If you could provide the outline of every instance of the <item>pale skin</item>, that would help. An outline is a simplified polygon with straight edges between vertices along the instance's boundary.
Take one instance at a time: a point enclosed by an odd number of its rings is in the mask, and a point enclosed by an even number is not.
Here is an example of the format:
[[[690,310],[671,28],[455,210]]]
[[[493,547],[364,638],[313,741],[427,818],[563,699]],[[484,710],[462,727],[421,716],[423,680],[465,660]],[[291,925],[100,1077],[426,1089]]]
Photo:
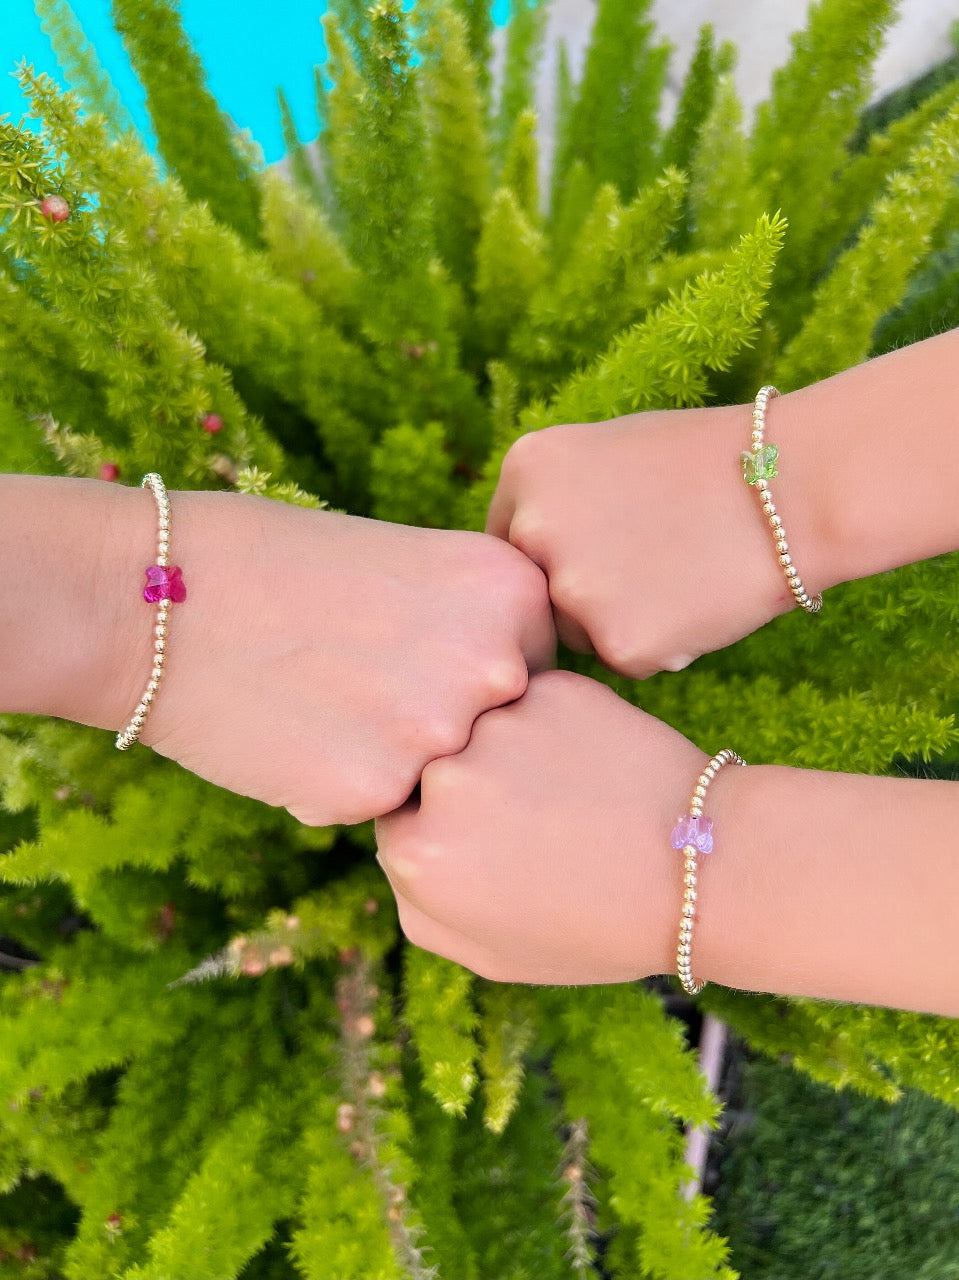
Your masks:
[[[396,893],[403,927],[414,942],[497,980],[545,983],[624,981],[674,969],[682,883],[680,865],[667,840],[707,756],[675,731],[616,698],[608,689],[565,672],[534,678],[522,700],[481,716],[463,753],[426,766],[420,796],[377,824],[381,860]],[[865,777],[756,766],[723,769],[710,788],[707,811],[715,822],[716,852],[702,860],[692,965],[695,977],[753,990],[880,1004],[959,1017],[959,789],[953,783]],[[506,458],[487,529],[527,553],[547,574],[559,632],[572,647],[595,651],[612,668],[637,677],[686,665],[696,656],[735,641],[793,605],[758,503],[735,466],[748,441],[750,406],[636,415],[605,424],[556,427],[522,439]],[[808,591],[959,548],[959,437],[956,406],[957,330],[771,402],[766,437],[779,444],[784,464],[772,488]],[[841,443],[845,465],[832,465]]]
[[[386,813],[404,802],[430,760],[461,751],[479,714],[522,695],[531,671],[552,665],[555,641],[543,574],[526,557],[500,541],[482,534],[416,529],[232,494],[172,493],[171,560],[181,566],[189,598],[172,606],[165,673],[140,741],[214,783],[288,810],[305,824],[356,823]],[[149,491],[96,481],[4,475],[0,479],[0,561],[5,567],[0,603],[0,654],[29,655],[29,661],[0,663],[0,711],[52,715],[115,731],[126,725],[149,679],[156,608],[142,600],[143,571],[155,558],[157,513]]]

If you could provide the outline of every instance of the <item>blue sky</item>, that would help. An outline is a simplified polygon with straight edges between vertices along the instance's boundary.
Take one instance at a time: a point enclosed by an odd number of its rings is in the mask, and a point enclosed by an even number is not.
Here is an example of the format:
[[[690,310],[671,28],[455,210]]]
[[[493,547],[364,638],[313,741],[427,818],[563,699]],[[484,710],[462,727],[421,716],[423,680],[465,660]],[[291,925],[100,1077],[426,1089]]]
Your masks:
[[[312,136],[316,127],[312,67],[324,59],[324,47],[319,17],[326,7],[323,0],[229,0],[181,0],[182,19],[205,65],[210,89],[240,128],[250,129],[271,163],[283,153],[275,89],[281,85],[288,97],[302,137]],[[32,0],[0,0],[0,113],[19,119],[24,105],[16,83],[9,73],[22,58],[62,80],[62,74],[34,11]],[[72,0],[72,8],[140,127],[146,127],[143,97],[109,17],[111,0]],[[495,0],[494,11],[501,18],[509,0]]]

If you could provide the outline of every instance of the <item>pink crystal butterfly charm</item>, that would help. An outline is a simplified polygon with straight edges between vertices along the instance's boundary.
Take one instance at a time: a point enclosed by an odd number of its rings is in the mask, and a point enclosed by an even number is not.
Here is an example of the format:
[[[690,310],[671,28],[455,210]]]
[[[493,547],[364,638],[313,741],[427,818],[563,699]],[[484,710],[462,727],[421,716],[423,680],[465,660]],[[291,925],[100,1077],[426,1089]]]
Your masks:
[[[167,600],[174,602],[183,602],[186,598],[186,588],[182,578],[182,572],[179,566],[166,566],[152,565],[145,570],[147,583],[143,590],[143,600],[152,603]]]
[[[680,850],[691,844],[699,853],[708,854],[713,850],[712,819],[704,815],[696,816],[685,814],[678,819],[671,835],[671,848]]]

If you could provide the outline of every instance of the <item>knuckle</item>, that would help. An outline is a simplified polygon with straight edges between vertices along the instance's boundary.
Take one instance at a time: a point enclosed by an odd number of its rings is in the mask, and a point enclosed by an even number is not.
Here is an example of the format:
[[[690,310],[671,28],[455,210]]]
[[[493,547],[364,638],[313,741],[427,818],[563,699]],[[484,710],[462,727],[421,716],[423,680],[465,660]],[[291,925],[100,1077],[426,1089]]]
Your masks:
[[[635,634],[628,629],[616,628],[608,628],[594,640],[596,652],[602,662],[614,671],[630,676],[647,672],[653,667],[647,656],[642,653]]]
[[[464,548],[463,558],[456,566],[458,581],[468,581],[483,598],[502,589],[504,584],[512,581],[525,558],[519,550],[503,540],[484,534],[474,537]]]
[[[402,895],[412,904],[418,901],[420,891],[424,861],[418,840],[408,834],[401,837],[382,828],[378,832],[378,859],[395,893]]]
[[[469,583],[471,611],[482,623],[487,634],[515,636],[518,627],[523,625],[531,618],[548,617],[550,610],[549,589],[545,573],[521,548],[489,537],[485,543],[474,549],[470,560],[461,567],[460,581]],[[476,651],[480,641],[471,642],[467,635],[466,644]],[[534,548],[528,546],[527,551],[533,552]]]
[[[509,543],[518,550],[526,552],[530,551],[542,544],[545,525],[543,514],[526,505],[517,510],[511,521],[509,529]]]
[[[496,983],[508,983],[516,980],[515,976],[503,962],[486,951],[473,950],[460,961],[463,965],[484,980]]]
[[[517,438],[508,449],[504,457],[502,467],[503,473],[513,476],[521,474],[536,465],[535,460],[540,454],[544,435],[543,431],[532,431]]]
[[[424,753],[430,760],[455,755],[465,748],[469,735],[469,729],[450,716],[436,715],[427,720],[423,725],[420,736]]]
[[[561,669],[552,669],[537,674],[530,679],[527,696],[532,698],[547,695],[583,688],[585,678],[574,672]]]
[[[394,771],[384,771],[379,774],[370,776],[363,781],[354,780],[353,786],[344,796],[342,824],[354,825],[387,815],[402,806],[408,798],[416,780],[405,777]]]
[[[525,660],[518,654],[511,658],[505,658],[488,664],[485,671],[482,686],[484,700],[489,706],[500,705],[517,700],[525,693],[529,680],[529,674]]]
[[[421,786],[424,803],[435,803],[437,795],[447,793],[459,786],[463,775],[463,767],[454,753],[445,753],[437,756],[426,764],[422,772]]]
[[[589,610],[593,603],[593,594],[587,578],[581,572],[567,568],[562,568],[552,575],[549,582],[549,595],[555,607],[574,617],[581,618],[583,614]]]
[[[550,606],[549,586],[545,574],[540,567],[524,555],[515,568],[511,578],[511,586],[518,607],[525,613],[534,615],[540,612],[549,610]]]
[[[311,806],[294,804],[286,806],[287,811],[298,822],[304,826],[316,828],[338,824],[342,822],[349,822],[349,818],[341,817],[339,812],[327,812],[316,809]]]
[[[401,901],[398,905],[398,915],[400,926],[404,935],[410,943],[424,950],[433,950],[429,943],[422,916],[418,912],[409,910]]]
[[[678,672],[683,670],[687,667],[695,660],[694,655],[682,653],[674,653],[668,658],[663,660],[657,664],[657,669],[673,672]]]

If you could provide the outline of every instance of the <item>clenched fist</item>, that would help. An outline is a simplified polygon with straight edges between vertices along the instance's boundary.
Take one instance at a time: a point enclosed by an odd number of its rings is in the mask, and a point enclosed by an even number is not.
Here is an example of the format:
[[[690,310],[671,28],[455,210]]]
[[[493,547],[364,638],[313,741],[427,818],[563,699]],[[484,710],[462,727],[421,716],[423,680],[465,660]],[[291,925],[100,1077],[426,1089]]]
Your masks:
[[[679,733],[617,697],[607,686],[572,673],[556,671],[534,676],[523,699],[480,716],[463,753],[432,762],[424,769],[419,797],[377,823],[379,859],[396,894],[401,923],[409,939],[490,979],[526,983],[573,984],[630,980],[672,969],[682,886],[682,862],[669,846],[669,834],[707,757]]]
[[[557,426],[522,436],[507,453],[487,521],[487,530],[518,548],[546,572],[560,639],[576,651],[595,651],[607,667],[641,679],[661,670],[679,670],[701,655],[736,641],[794,605],[756,494],[743,480],[738,455],[749,446],[751,415],[748,405],[717,408],[642,413],[596,424]],[[783,445],[783,476],[774,483],[775,494],[811,593],[824,586],[821,567],[820,464],[810,453],[810,441],[783,424],[785,399],[771,406],[768,436]]]
[[[143,741],[218,784],[285,807],[305,824],[358,823],[402,805],[430,761],[463,749],[479,714],[523,695],[529,674],[552,663],[555,640],[542,573],[517,551],[483,534],[425,530],[232,495],[174,493],[175,550],[189,576],[190,600],[174,610],[164,684],[142,735]],[[150,648],[145,637],[136,656],[145,662]]]

